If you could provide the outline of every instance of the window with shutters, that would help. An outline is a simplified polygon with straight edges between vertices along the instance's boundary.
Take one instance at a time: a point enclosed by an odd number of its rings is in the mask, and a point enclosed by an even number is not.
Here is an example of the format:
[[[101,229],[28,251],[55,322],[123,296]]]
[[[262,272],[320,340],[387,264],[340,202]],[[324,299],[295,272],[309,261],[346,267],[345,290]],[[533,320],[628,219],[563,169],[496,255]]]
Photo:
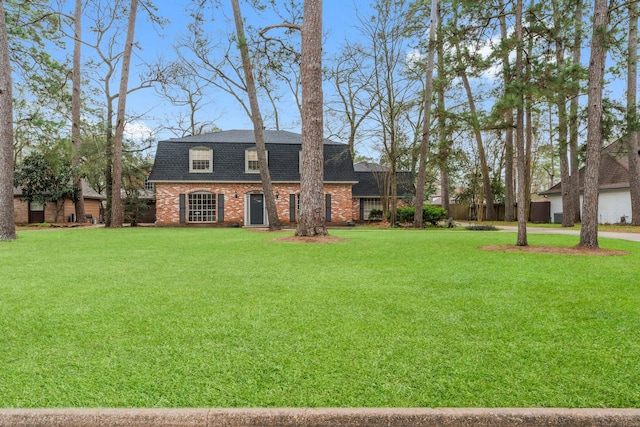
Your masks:
[[[216,194],[205,192],[196,192],[188,195],[188,205],[187,214],[188,222],[195,223],[216,222]]]
[[[293,194],[293,192],[290,196],[290,202],[289,200],[290,208],[290,221],[295,221],[299,217],[301,196],[300,193]],[[325,218],[327,221],[331,221],[331,194],[327,193],[325,195]]]

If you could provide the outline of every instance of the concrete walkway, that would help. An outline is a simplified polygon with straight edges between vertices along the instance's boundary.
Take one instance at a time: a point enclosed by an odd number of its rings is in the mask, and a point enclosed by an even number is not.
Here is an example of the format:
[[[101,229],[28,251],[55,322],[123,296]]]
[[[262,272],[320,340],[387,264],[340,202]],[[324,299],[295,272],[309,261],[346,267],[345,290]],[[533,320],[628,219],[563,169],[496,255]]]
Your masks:
[[[573,235],[580,236],[580,229],[556,228],[531,226],[527,225],[527,233],[540,234],[556,234]],[[617,239],[640,242],[640,233],[609,232],[599,231],[597,237]],[[493,225],[501,231],[517,232],[517,226],[509,226]]]
[[[551,408],[513,408],[485,409],[445,408],[441,409],[415,408],[394,409],[390,408],[327,408],[307,409],[303,408],[281,409],[202,409],[0,409],[0,426],[6,427],[21,426],[73,427],[139,426],[212,427],[216,426],[235,427],[255,426],[274,427],[302,426],[311,427],[380,427],[384,426],[427,427],[532,427],[536,426],[557,427],[640,427],[640,409],[573,409]]]

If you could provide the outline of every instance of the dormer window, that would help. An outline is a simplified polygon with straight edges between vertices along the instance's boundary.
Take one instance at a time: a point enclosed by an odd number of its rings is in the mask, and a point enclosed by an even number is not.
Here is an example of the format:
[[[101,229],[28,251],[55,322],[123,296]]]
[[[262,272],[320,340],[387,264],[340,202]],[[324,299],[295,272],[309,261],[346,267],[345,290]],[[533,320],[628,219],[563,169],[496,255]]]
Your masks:
[[[257,152],[256,148],[250,148],[245,151],[245,173],[259,173],[259,165]],[[266,152],[267,162],[268,165],[268,152]]]
[[[211,149],[204,147],[196,147],[190,149],[189,154],[189,165],[191,173],[208,173],[212,172],[213,168],[213,152]]]

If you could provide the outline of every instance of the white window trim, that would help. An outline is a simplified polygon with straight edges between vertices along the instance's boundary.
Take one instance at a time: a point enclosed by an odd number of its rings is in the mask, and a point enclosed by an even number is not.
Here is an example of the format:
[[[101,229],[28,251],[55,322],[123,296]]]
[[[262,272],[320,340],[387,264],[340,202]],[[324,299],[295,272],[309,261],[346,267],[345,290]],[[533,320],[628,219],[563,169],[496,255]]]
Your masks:
[[[257,148],[253,147],[255,148],[250,148],[245,150],[245,173],[258,174],[260,173],[259,167],[256,169],[250,169],[249,166],[249,152],[255,152],[256,154],[256,160],[254,161],[258,161],[257,152]],[[267,150],[266,153],[267,164],[268,166],[269,153]]]
[[[189,173],[211,173],[213,170],[213,150],[207,147],[194,147],[189,150]],[[194,169],[193,164],[194,160],[209,160],[209,167],[205,169]],[[204,152],[207,151],[208,157],[207,159],[200,158],[196,158],[195,152]]]
[[[187,222],[192,223],[213,223],[217,222],[217,195],[214,193],[203,191],[196,192],[190,193],[187,196],[187,201],[186,212]],[[203,209],[196,210],[196,207],[192,206],[192,198],[199,196],[205,196],[205,195],[213,201],[213,210],[206,210],[206,214],[202,213]],[[198,217],[200,218],[207,217],[212,217],[212,220],[201,220],[194,219]]]

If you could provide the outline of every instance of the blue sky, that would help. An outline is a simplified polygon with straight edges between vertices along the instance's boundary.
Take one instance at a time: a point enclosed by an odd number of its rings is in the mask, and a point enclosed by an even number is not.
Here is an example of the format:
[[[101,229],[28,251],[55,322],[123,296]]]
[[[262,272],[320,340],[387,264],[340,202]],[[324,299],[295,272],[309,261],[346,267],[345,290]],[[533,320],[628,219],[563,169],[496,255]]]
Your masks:
[[[184,9],[190,4],[190,0],[175,2],[171,0],[154,0],[160,16],[168,18],[170,22],[163,28],[154,28],[147,19],[146,12],[139,13],[136,31],[136,38],[143,50],[137,51],[132,63],[131,84],[134,84],[137,74],[136,65],[140,65],[144,62],[154,62],[161,56],[168,60],[174,57],[173,46],[179,36],[186,33],[190,18]],[[324,52],[326,60],[337,52],[347,38],[351,41],[358,37],[356,8],[364,20],[370,12],[369,1],[353,0],[324,0],[324,14],[323,19],[325,38]],[[152,129],[158,129],[162,123],[170,123],[178,110],[161,97],[151,88],[129,95],[127,108],[129,115],[138,117],[133,124],[138,132],[148,132]],[[207,106],[206,114],[215,121],[216,125],[224,130],[231,129],[248,129],[252,127],[250,119],[234,100],[217,93]],[[215,11],[215,19],[206,24],[213,35],[218,34],[225,38],[224,34],[234,32],[229,0],[220,0],[220,8]],[[257,19],[250,6],[241,0],[243,13],[253,26],[260,27],[280,23],[278,17]],[[292,103],[281,114],[291,111],[290,118],[281,121],[283,129],[299,132],[297,112],[296,106]],[[165,131],[154,134],[157,139],[166,139],[176,136]],[[618,93],[624,93],[619,85],[611,85],[608,89]],[[584,51],[583,63],[588,62],[588,51]],[[328,99],[330,87],[325,86],[325,95]],[[93,54],[87,50],[87,55]],[[492,80],[492,76],[485,79]]]
[[[132,80],[137,74],[135,67],[145,61],[153,61],[160,56],[170,59],[173,55],[172,48],[178,36],[185,33],[189,18],[183,9],[189,2],[182,2],[179,7],[172,0],[155,0],[159,15],[168,18],[171,22],[161,29],[155,28],[146,20],[146,14],[142,13],[138,16],[136,31],[136,39],[142,47],[132,62]],[[325,57],[332,55],[346,39],[356,37],[357,32],[354,27],[356,23],[356,7],[362,11],[368,10],[367,3],[355,3],[348,0],[325,0],[323,6],[323,25],[326,36]],[[132,114],[143,114],[136,124],[138,129],[157,127],[159,121],[170,120],[173,107],[165,100],[158,96],[152,88],[132,94],[127,101],[128,111]],[[207,106],[211,116],[216,118],[216,124],[223,129],[252,128],[251,121],[238,106],[236,101],[221,96]],[[223,7],[215,21],[210,22],[211,34],[234,31],[233,24],[229,19],[229,1],[222,0]],[[241,1],[242,12],[252,25],[259,27],[280,23],[275,17],[273,21],[265,19],[258,21],[248,5]],[[172,137],[169,133],[161,133],[157,135],[160,139]],[[290,130],[299,131],[295,128]]]

